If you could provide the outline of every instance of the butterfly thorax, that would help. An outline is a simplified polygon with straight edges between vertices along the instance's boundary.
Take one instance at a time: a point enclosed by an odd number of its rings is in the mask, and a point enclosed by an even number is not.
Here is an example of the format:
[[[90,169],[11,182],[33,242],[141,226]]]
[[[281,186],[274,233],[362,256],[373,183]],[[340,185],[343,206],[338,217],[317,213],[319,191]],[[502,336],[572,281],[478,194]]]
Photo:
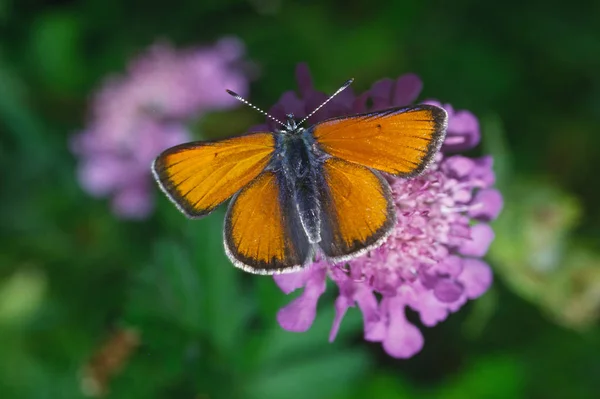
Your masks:
[[[322,165],[322,156],[315,143],[314,138],[309,130],[297,126],[293,120],[288,120],[289,130],[288,128],[275,134],[276,140],[276,148],[271,167],[277,174],[285,190],[284,195],[290,196],[294,203],[304,229],[311,243],[316,243],[320,241],[320,208],[317,187],[317,181]]]

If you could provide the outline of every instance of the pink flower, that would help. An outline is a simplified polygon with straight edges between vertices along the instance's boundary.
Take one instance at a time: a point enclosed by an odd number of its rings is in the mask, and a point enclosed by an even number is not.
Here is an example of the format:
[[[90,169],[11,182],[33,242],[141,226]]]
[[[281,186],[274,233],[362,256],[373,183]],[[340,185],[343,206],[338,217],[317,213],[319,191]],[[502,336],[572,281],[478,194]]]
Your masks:
[[[190,135],[186,125],[192,118],[199,117],[207,111],[232,107],[238,103],[225,92],[225,87],[246,94],[248,86],[247,79],[236,66],[243,53],[243,46],[237,39],[222,39],[214,47],[176,50],[165,43],[155,44],[144,54],[131,62],[126,75],[110,78],[93,98],[90,120],[86,129],[73,138],[71,148],[80,161],[78,171],[80,184],[89,194],[99,197],[110,197],[114,213],[123,218],[144,218],[152,212],[153,205],[150,163],[164,149],[190,140]]]
[[[488,289],[492,281],[492,274],[488,265],[480,259],[486,253],[495,234],[487,222],[497,217],[502,205],[502,195],[493,187],[494,177],[491,157],[473,159],[458,155],[449,156],[444,152],[468,149],[478,144],[480,137],[477,119],[469,111],[454,111],[450,105],[442,105],[449,113],[448,135],[441,152],[423,175],[412,179],[389,178],[397,214],[396,228],[381,247],[345,263],[333,265],[321,260],[299,273],[276,275],[274,280],[286,294],[304,287],[301,295],[279,311],[277,318],[283,328],[292,331],[307,331],[315,318],[318,299],[324,290],[327,277],[338,286],[339,294],[335,302],[336,313],[329,341],[334,340],[347,309],[357,305],[363,315],[365,340],[381,342],[386,353],[399,358],[408,358],[419,352],[425,342],[420,330],[406,319],[405,311],[408,307],[419,313],[422,325],[432,327],[460,308],[467,300],[477,298]],[[416,75],[408,74],[394,80],[387,79],[377,82],[367,92],[356,96],[349,89],[309,119],[311,123],[330,117],[406,105],[414,101],[420,92],[422,84]],[[303,117],[328,96],[314,90],[307,67],[300,64],[297,74],[301,97],[292,92],[285,93],[271,111],[276,118],[291,112],[297,117]]]

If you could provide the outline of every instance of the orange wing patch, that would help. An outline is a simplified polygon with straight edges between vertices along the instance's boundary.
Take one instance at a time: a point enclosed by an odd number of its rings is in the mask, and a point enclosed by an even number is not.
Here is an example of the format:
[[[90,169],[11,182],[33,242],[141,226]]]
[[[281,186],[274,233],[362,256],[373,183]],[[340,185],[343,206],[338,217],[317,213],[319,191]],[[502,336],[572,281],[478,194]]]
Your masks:
[[[198,142],[179,145],[166,150],[155,159],[153,166],[153,172],[161,188],[183,213],[192,218],[200,217],[209,213],[220,204],[229,198],[262,172],[267,165],[274,150],[274,139],[272,133],[258,133],[212,142]]]
[[[321,191],[322,219],[322,240],[320,245],[325,255],[334,260],[343,260],[359,254],[377,245],[389,234],[395,223],[395,214],[389,185],[379,174],[359,165],[335,158],[330,158],[323,164],[323,179]]]
[[[316,124],[312,133],[324,151],[336,157],[401,177],[413,177],[423,172],[441,145],[445,136],[447,121],[447,113],[441,108],[429,105],[420,105],[412,107],[397,108],[383,111],[332,119]]]
[[[310,255],[310,245],[303,230],[294,205],[281,190],[274,172],[264,172],[240,192],[230,204],[225,220],[224,239],[227,254],[235,265],[249,272],[263,274],[270,274],[293,271],[305,264]]]

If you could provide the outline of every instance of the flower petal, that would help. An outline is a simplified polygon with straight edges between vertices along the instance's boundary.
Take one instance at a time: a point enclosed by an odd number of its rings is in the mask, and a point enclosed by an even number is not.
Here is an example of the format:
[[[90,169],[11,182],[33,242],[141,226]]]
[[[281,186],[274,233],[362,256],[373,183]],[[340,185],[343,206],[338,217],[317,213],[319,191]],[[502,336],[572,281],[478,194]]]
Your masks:
[[[312,273],[306,283],[304,291],[301,295],[279,311],[277,314],[277,319],[281,327],[289,331],[299,332],[303,332],[309,329],[313,322],[316,315],[316,310],[318,299],[326,289],[325,270],[319,268],[316,272]]]
[[[480,220],[489,221],[497,218],[503,206],[503,198],[498,190],[489,188],[481,190],[476,194],[471,204],[471,208],[469,211],[469,216]]]
[[[440,301],[444,303],[450,303],[454,302],[460,298],[464,291],[463,285],[457,281],[449,278],[445,278],[439,280],[433,290],[435,297]]]
[[[487,252],[490,245],[494,238],[494,233],[491,227],[485,223],[480,223],[471,227],[471,240],[464,240],[459,249],[460,253],[467,256],[480,257],[484,256]]]
[[[115,214],[121,217],[133,219],[143,219],[147,217],[155,207],[152,199],[148,194],[148,187],[144,184],[140,184],[141,185],[127,187],[120,190],[116,193],[112,200],[112,208]]]
[[[474,299],[480,296],[488,290],[493,280],[493,275],[490,267],[486,263],[479,259],[470,259],[468,258],[463,260],[463,271],[458,279],[464,284],[466,296],[470,299]]]
[[[278,286],[285,294],[289,294],[297,289],[302,287],[306,284],[313,274],[317,273],[321,273],[321,266],[317,264],[314,264],[300,271],[292,273],[288,273],[272,275],[274,280]]]
[[[313,86],[312,78],[307,63],[301,63],[297,65],[295,73],[296,77],[296,80],[298,84],[299,91],[302,97],[306,97],[309,93],[309,92],[314,91]]]
[[[391,107],[391,103],[390,101],[393,88],[394,84],[393,80],[387,78],[378,81],[374,83],[369,91],[371,100],[373,101],[372,110],[379,110]]]
[[[417,98],[422,90],[423,84],[420,78],[415,74],[409,73],[403,75],[396,80],[392,101],[391,102],[393,106],[405,106],[414,102]]]
[[[452,277],[456,277],[462,273],[463,267],[462,262],[462,258],[454,255],[450,255],[446,257],[445,256],[444,260],[435,265],[435,270],[439,273],[446,274]]]
[[[407,321],[405,314],[405,305],[400,298],[396,297],[391,299],[383,299],[390,302],[388,306],[389,316],[389,324],[387,334],[382,343],[383,348],[390,356],[398,358],[409,358],[413,356],[422,349],[424,342],[423,336],[417,327]]]
[[[473,177],[480,179],[484,183],[485,187],[491,187],[495,182],[495,174],[492,168],[493,166],[493,158],[490,156],[484,156],[479,158],[474,159],[475,167],[473,173]]]
[[[462,156],[456,155],[445,159],[442,165],[443,170],[447,173],[452,177],[461,178],[468,176],[473,170],[476,164],[469,158]]]
[[[411,308],[418,312],[422,323],[426,326],[431,327],[446,319],[448,315],[448,309],[446,305],[438,300],[433,291],[422,289],[415,288],[420,291],[418,296],[417,296],[408,303]]]
[[[450,136],[460,136],[464,139],[461,144],[445,146],[444,150],[459,151],[463,151],[474,147],[480,142],[480,131],[478,119],[469,111],[462,110],[460,111],[456,111],[453,116],[449,120],[448,131]]]
[[[370,288],[364,286],[355,293],[355,299],[363,315],[364,327],[364,336],[367,341],[382,341],[385,337],[386,327],[381,317],[377,299],[373,292]]]
[[[329,337],[329,342],[333,342],[338,333],[341,322],[348,308],[354,305],[354,301],[352,298],[342,295],[341,295],[336,298],[335,305],[335,315],[331,331]]]

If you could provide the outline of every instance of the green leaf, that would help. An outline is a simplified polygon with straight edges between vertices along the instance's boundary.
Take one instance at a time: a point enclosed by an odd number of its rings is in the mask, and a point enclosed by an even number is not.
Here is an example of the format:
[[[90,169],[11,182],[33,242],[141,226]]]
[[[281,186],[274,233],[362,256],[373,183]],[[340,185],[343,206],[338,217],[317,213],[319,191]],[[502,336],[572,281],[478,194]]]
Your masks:
[[[13,5],[12,5],[10,0],[0,0],[0,23],[4,24],[5,23],[7,22],[12,12],[12,9]]]
[[[28,159],[36,165],[43,165],[52,158],[54,146],[49,141],[42,123],[29,108],[24,99],[25,89],[22,83],[12,72],[8,70],[0,62],[0,125],[14,142],[20,151],[28,154]],[[31,166],[26,162],[23,166]]]
[[[82,50],[81,39],[81,27],[80,18],[75,14],[62,11],[56,11],[49,13],[43,14],[32,27],[32,32],[29,55],[36,61],[31,64],[35,67],[44,84],[56,90],[73,90],[81,86],[85,78],[85,73],[84,69],[85,61]]]
[[[475,339],[479,338],[498,309],[498,289],[493,285],[485,294],[472,303],[470,307],[470,311],[463,325],[463,329],[465,336],[471,339]]]
[[[481,126],[483,153],[492,156],[494,160],[494,172],[496,176],[496,186],[502,191],[509,186],[513,178],[513,162],[510,150],[507,141],[505,132],[500,117],[494,114],[488,114],[481,118]]]
[[[144,268],[138,277],[137,284],[133,287],[132,296],[128,307],[129,321],[137,324],[145,321],[158,319],[174,321],[191,331],[200,331],[204,322],[201,317],[201,286],[193,264],[188,252],[180,245],[170,240],[163,239],[156,242],[154,246],[154,258],[152,263]]]
[[[137,347],[123,369],[119,374],[114,376],[110,382],[111,398],[151,398],[166,387],[179,382],[188,370],[189,366],[189,351],[200,352],[197,343],[190,337],[188,332],[167,323],[150,323],[146,322],[141,331],[141,346]],[[202,354],[198,352],[195,356]]]
[[[470,399],[516,399],[528,397],[524,394],[525,383],[524,372],[522,364],[515,358],[508,356],[495,356],[479,359],[467,369],[440,387],[432,397],[442,399],[462,399],[466,397]]]
[[[345,349],[335,352],[327,351],[321,354],[316,353],[303,359],[289,358],[287,362],[270,368],[263,369],[247,381],[245,389],[248,399],[283,399],[328,398],[332,396],[351,391],[354,382],[358,381],[368,368],[370,363],[369,358],[364,351],[353,349]]]
[[[270,320],[270,326],[259,336],[254,338],[253,348],[254,354],[251,358],[251,367],[258,367],[284,362],[287,358],[308,353],[317,353],[327,350],[345,348],[345,341],[360,335],[362,327],[362,316],[358,308],[350,308],[344,318],[337,337],[331,344],[328,340],[335,313],[333,299],[330,295],[323,295],[320,300],[316,318],[309,331],[299,333],[287,331],[281,328],[277,323],[275,313]]]
[[[408,381],[405,380],[402,375],[392,374],[383,370],[377,370],[369,375],[351,397],[357,399],[362,399],[370,397],[380,399],[409,399],[418,398],[423,399],[428,396],[422,395],[415,395],[415,390]]]
[[[202,330],[206,333],[213,344],[224,353],[231,354],[235,353],[239,339],[238,335],[243,331],[243,327],[255,306],[243,293],[239,281],[243,275],[242,271],[234,267],[224,253],[222,238],[223,212],[219,211],[201,221],[189,221],[185,229],[186,235],[186,243],[192,254],[191,260],[202,285]]]
[[[26,321],[33,317],[35,313],[42,304],[47,284],[46,277],[40,271],[33,269],[34,270],[21,269],[16,272],[6,280],[0,282],[0,329],[7,325],[15,327],[21,325]]]
[[[258,303],[260,315],[264,322],[270,324],[272,323],[278,310],[294,298],[298,294],[295,292],[289,295],[284,294],[279,288],[272,277],[268,277],[266,278],[258,278],[254,279],[254,295]]]
[[[519,295],[537,302],[547,292],[546,281],[556,270],[562,268],[569,235],[578,222],[581,212],[581,207],[577,199],[558,188],[555,184],[539,179],[521,179],[512,182],[509,190],[504,193],[507,205],[494,224],[496,238],[490,249],[489,256],[493,260],[497,270]]]

